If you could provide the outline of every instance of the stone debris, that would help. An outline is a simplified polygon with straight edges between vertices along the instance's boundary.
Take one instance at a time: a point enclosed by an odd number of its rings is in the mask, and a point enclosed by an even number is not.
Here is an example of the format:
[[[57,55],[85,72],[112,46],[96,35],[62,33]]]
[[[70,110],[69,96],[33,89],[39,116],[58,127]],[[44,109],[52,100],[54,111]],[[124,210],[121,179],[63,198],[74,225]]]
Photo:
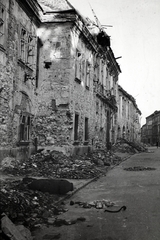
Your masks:
[[[102,199],[104,200],[96,200],[89,202],[79,202],[81,201],[76,202],[70,201],[70,205],[78,204],[80,207],[87,208],[93,208],[100,209],[104,209],[108,207],[111,207],[115,205],[114,203],[108,200]]]
[[[108,167],[112,166],[121,162],[121,158],[116,155],[115,152],[132,153],[130,154],[136,153],[140,151],[147,151],[147,149],[140,144],[129,142],[126,140],[122,139],[112,146],[112,151],[108,151],[103,149],[98,149],[88,154],[77,156],[67,156],[61,152],[53,150],[49,150],[39,149],[37,153],[33,155],[27,160],[17,160],[13,158],[9,157],[3,159],[2,164],[0,169],[3,173],[7,174],[11,174],[15,176],[30,176],[59,178],[74,179],[88,179],[93,178],[100,175]]]
[[[1,229],[4,235],[8,237],[11,240],[31,240],[33,239],[29,230],[22,225],[20,225],[16,226],[7,216],[8,215],[3,214],[2,218],[1,219]]]
[[[129,171],[146,171],[149,170],[147,171],[155,170],[157,169],[150,167],[139,166],[135,166],[133,167],[124,168],[124,170]]]
[[[48,223],[48,219],[55,218],[55,216],[59,215],[67,211],[68,211],[63,204],[55,205],[55,202],[59,201],[61,195],[56,194],[56,195],[50,194],[52,193],[30,190],[27,186],[27,184],[22,181],[18,180],[3,184],[3,185],[0,191],[0,214],[4,213],[10,218],[13,223],[20,223],[31,229],[38,225],[39,224]]]
[[[111,166],[119,164],[122,160],[121,158],[117,156],[114,152],[121,147],[125,152],[130,145],[126,143],[119,143],[119,145],[112,147],[112,151],[110,151],[99,149],[88,154],[80,156],[65,156],[62,152],[40,149],[39,149],[37,153],[33,155],[27,160],[17,160],[12,157],[8,157],[3,160],[0,169],[1,173],[6,175],[13,176],[20,180],[12,181],[14,180],[6,180],[1,182],[0,199],[0,214],[5,213],[13,223],[19,223],[30,229],[40,226],[45,223],[50,224],[55,223],[54,218],[67,210],[63,205],[55,206],[55,202],[59,202],[61,194],[66,194],[68,190],[72,192],[72,187],[63,193],[57,191],[54,195],[49,191],[37,191],[41,189],[29,188],[29,184],[32,184],[33,176],[37,178],[52,179],[91,179],[99,177],[106,174],[107,169]],[[93,207],[99,209],[109,207],[113,204],[107,201],[99,201],[97,200],[92,202],[76,203],[72,202],[72,205],[77,204],[82,207],[87,208]],[[23,181],[21,180],[23,176]]]
[[[148,151],[146,147],[140,143],[132,142],[130,142],[125,139],[120,139],[116,144],[112,146],[112,151],[116,152],[120,151],[118,152],[127,153],[132,153],[132,154],[140,152],[146,152]]]
[[[5,164],[1,167],[1,171],[6,174],[11,174],[15,176],[25,176],[29,175],[41,177],[45,177],[73,179],[89,179],[98,176],[104,172],[104,169],[108,167],[117,163],[121,162],[121,158],[115,155],[113,152],[104,150],[98,150],[93,152],[86,155],[78,156],[67,156],[60,152],[56,151],[44,151],[44,150],[40,152],[33,155],[27,160],[17,161],[13,158],[9,165]]]

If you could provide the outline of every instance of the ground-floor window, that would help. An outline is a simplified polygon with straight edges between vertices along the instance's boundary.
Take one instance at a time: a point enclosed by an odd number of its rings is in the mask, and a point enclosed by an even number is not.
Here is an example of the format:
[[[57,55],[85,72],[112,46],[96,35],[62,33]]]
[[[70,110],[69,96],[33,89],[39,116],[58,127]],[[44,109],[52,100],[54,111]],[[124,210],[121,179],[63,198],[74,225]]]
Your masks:
[[[75,114],[74,128],[74,141],[77,141],[78,139],[78,129],[79,119],[79,115],[77,114]]]
[[[31,122],[30,116],[26,116],[22,115],[21,119],[20,128],[20,142],[29,142],[30,136],[30,120]]]
[[[89,118],[85,117],[85,121],[84,132],[85,130],[84,135],[84,141],[88,141],[89,137],[89,130],[88,123],[88,119]]]

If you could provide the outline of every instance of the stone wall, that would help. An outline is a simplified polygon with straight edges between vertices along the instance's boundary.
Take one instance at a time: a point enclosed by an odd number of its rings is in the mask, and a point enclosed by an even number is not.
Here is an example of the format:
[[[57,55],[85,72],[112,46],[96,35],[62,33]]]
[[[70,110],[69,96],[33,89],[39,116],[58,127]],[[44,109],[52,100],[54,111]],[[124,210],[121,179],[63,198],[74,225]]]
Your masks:
[[[38,146],[47,146],[51,145],[58,146],[67,145],[70,140],[70,136],[71,126],[73,122],[69,107],[70,97],[70,74],[71,70],[70,55],[70,27],[68,24],[61,26],[54,24],[44,24],[38,29],[38,34],[41,40],[42,44],[40,51],[39,70],[39,78],[37,93],[37,99],[35,115],[34,120],[34,125],[35,133],[38,139]]]
[[[20,7],[16,0],[8,0],[3,2],[5,9],[6,13],[5,20],[6,27],[5,32],[5,45],[3,49],[1,46],[0,53],[1,57],[0,62],[2,70],[0,74],[1,92],[1,98],[0,96],[1,106],[0,116],[2,137],[0,140],[1,151],[7,153],[7,148],[10,155],[11,149],[15,148],[17,150],[13,151],[13,155],[18,155],[18,148],[22,150],[20,136],[20,127],[22,115],[27,114],[30,116],[34,116],[35,102],[35,93],[36,59],[37,51],[36,46],[37,42],[36,33],[36,25],[32,19],[25,12],[24,8]],[[24,49],[25,55],[23,60],[22,58],[22,51],[21,47],[22,29],[24,29]],[[29,58],[32,58],[32,63],[29,59],[28,49],[29,42],[34,41],[33,48],[30,52],[34,54]],[[31,134],[31,123],[30,125],[30,134],[26,149],[30,154],[30,149],[29,145],[31,145],[33,141]]]

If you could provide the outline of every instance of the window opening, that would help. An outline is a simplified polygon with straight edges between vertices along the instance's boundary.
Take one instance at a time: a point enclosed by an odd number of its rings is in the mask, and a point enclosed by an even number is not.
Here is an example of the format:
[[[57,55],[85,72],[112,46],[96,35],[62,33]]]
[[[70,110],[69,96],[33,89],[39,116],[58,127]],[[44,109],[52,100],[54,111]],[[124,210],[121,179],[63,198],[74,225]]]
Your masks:
[[[21,120],[20,129],[20,141],[29,141],[30,137],[30,124],[31,120],[30,116],[22,116]]]
[[[75,114],[75,118],[74,129],[74,140],[77,141],[78,139],[78,127],[79,119],[79,115],[77,114]]]
[[[86,87],[88,87],[89,89],[90,83],[90,69],[91,67],[89,62],[87,60],[86,69]]]
[[[21,34],[20,47],[20,56],[22,61],[25,62],[26,50],[26,30],[22,28],[21,30]]]
[[[4,45],[5,41],[4,35],[5,37],[5,31],[4,33],[5,29],[5,25],[4,27],[5,23],[5,7],[4,9],[3,5],[0,4],[0,44],[3,45]]]
[[[81,80],[81,63],[82,55],[80,51],[78,50],[76,50],[76,60],[75,73],[75,77],[77,80]]]
[[[85,139],[83,140],[87,141],[89,139],[89,135],[88,122],[88,118],[85,118],[85,136],[84,134]]]
[[[30,34],[28,37],[27,55],[27,63],[31,65],[33,64],[33,62],[34,50],[33,52],[34,48],[33,38]]]

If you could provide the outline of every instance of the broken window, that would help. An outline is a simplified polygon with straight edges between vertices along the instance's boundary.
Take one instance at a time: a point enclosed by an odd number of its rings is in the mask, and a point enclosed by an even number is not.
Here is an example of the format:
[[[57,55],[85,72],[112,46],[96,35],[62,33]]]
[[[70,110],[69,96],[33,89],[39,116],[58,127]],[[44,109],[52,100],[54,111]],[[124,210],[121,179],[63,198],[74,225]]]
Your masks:
[[[100,113],[99,112],[99,103],[100,102],[96,101],[96,114]]]
[[[79,115],[77,114],[75,114],[74,128],[74,141],[77,141],[78,139],[78,129],[79,119]]]
[[[1,3],[0,5],[0,45],[4,45],[5,41],[5,8]]]
[[[34,52],[34,48],[35,44],[34,45],[34,40],[33,36],[29,35],[28,34],[27,48],[27,57],[26,55],[27,59],[27,64],[32,65],[33,63]]]
[[[85,129],[84,136],[84,141],[88,141],[89,137],[89,133],[88,124],[88,119],[89,118],[85,117],[85,127],[84,131]]]
[[[90,73],[91,69],[91,65],[87,60],[86,65],[86,87],[89,88],[90,84]]]
[[[75,76],[76,80],[80,80],[81,82],[81,66],[82,54],[81,53],[77,48],[76,53],[76,59],[75,72]]]
[[[81,69],[81,76],[82,80],[85,80],[86,72],[86,63],[85,59],[82,60]]]
[[[35,37],[34,37],[30,34],[29,33],[24,27],[21,27],[20,34],[20,44],[19,57],[21,61],[26,64],[30,67],[32,67],[34,61],[35,49]]]
[[[26,116],[22,115],[21,119],[20,128],[20,142],[28,142],[30,138],[30,123],[31,121],[30,116]]]

